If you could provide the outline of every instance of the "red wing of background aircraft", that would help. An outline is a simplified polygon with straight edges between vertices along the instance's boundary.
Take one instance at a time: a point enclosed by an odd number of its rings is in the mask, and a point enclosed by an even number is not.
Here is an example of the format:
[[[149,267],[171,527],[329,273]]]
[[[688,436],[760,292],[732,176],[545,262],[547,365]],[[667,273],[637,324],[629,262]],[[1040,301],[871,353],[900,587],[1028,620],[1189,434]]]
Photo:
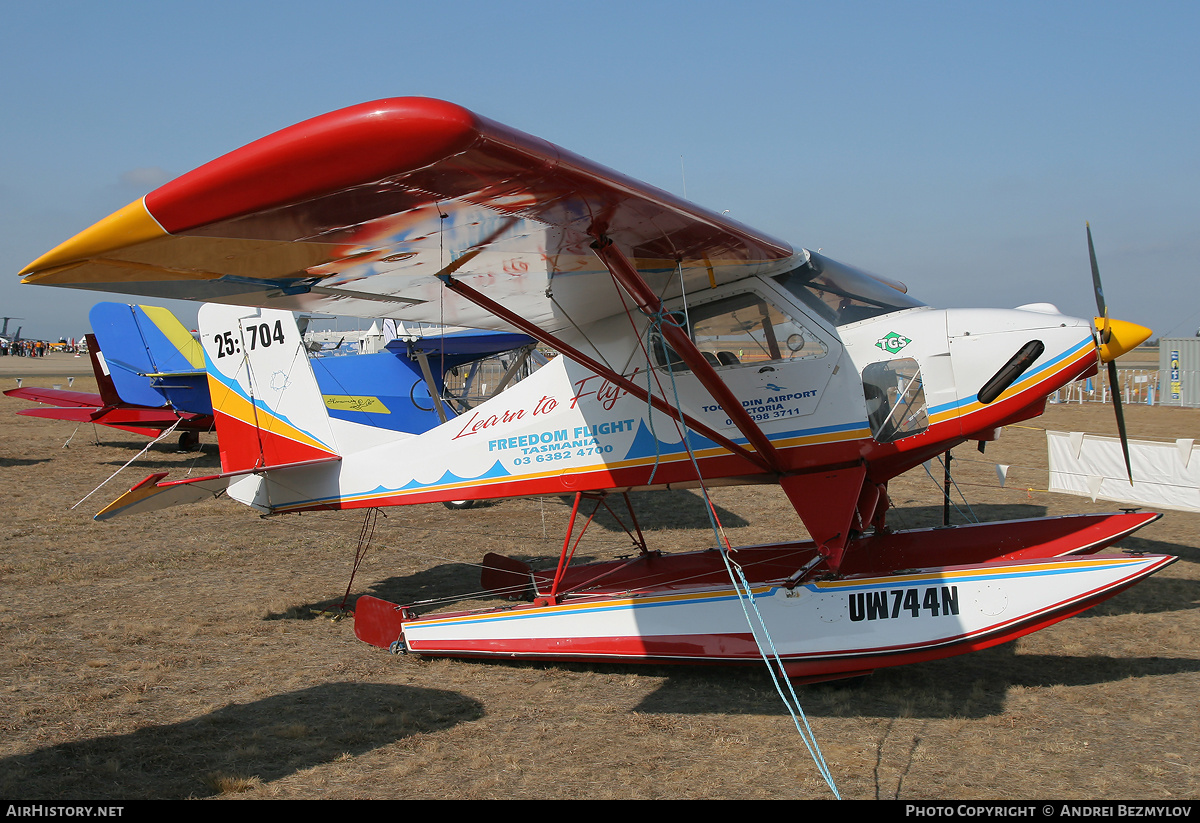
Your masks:
[[[92,365],[99,389],[97,394],[50,388],[22,387],[5,391],[4,395],[44,404],[45,407],[19,410],[16,414],[79,423],[89,422],[147,436],[156,437],[174,426],[181,432],[180,446],[195,445],[197,433],[211,431],[213,426],[212,416],[178,411],[169,406],[154,407],[127,403],[121,399],[105,366],[101,352],[94,336],[90,334],[86,336]]]

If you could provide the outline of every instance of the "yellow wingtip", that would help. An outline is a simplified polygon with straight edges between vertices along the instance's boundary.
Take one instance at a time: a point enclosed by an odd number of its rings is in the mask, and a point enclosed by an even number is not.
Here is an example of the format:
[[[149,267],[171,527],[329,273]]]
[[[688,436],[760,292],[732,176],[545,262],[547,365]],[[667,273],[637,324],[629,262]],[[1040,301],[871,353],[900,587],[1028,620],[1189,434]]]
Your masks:
[[[116,250],[165,236],[166,232],[148,211],[143,200],[139,199],[103,219],[36,259],[20,271],[25,282],[37,282],[39,273],[102,256]]]

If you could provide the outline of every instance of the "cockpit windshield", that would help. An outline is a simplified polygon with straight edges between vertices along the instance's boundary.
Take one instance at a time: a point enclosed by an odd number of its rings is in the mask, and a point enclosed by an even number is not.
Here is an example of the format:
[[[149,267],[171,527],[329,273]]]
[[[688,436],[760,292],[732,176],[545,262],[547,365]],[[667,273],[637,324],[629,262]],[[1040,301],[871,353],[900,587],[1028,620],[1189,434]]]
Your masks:
[[[775,278],[776,282],[802,302],[834,325],[840,326],[901,310],[926,305],[883,281],[854,268],[810,251],[810,260],[804,265]]]

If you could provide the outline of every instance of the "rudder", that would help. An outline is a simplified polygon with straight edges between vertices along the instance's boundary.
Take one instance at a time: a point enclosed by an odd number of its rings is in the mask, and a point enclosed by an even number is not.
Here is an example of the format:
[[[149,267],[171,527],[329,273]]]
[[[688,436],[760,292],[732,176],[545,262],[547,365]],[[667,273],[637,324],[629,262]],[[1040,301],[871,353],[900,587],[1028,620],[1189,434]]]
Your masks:
[[[207,304],[199,310],[198,318],[223,470],[227,472],[305,462],[338,455],[327,413],[296,324],[290,311]]]

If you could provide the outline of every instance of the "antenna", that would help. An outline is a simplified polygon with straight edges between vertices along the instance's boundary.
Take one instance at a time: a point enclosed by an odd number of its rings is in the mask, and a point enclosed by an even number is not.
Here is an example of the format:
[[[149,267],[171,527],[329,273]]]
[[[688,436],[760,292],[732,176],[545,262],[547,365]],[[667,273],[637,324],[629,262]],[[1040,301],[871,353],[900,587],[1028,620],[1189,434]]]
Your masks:
[[[681,153],[680,157],[681,169],[681,174],[683,182],[683,196],[685,200],[687,198],[686,181],[686,174],[684,164],[684,157]]]

